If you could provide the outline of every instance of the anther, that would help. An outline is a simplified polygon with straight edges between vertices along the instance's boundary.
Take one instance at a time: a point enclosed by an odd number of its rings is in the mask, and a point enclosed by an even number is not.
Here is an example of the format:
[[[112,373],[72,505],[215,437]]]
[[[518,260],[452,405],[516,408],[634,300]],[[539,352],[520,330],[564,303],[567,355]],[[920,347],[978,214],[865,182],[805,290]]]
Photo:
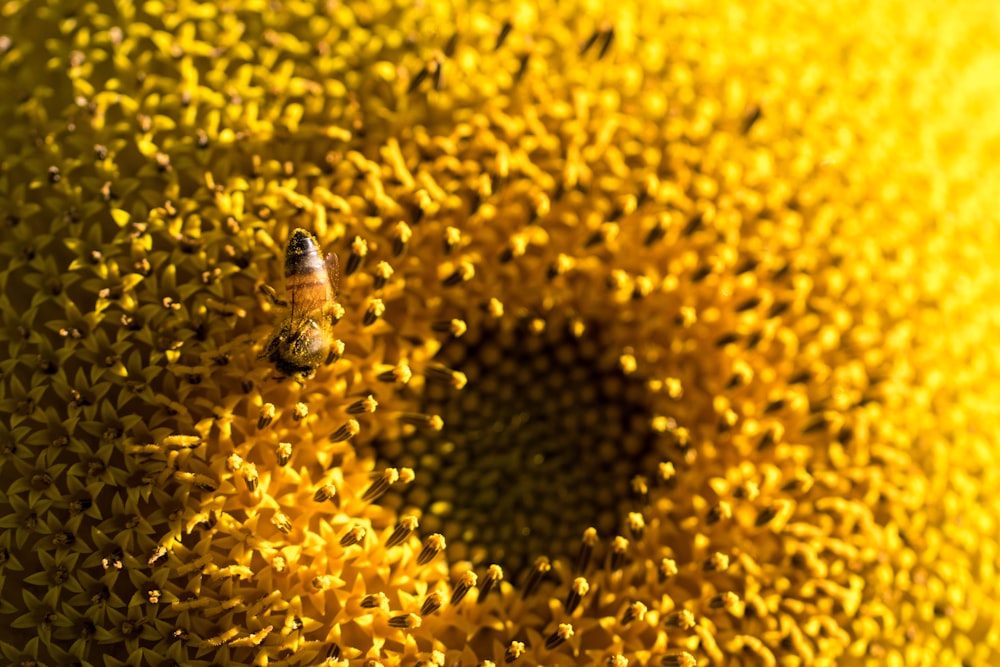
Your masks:
[[[759,527],[769,524],[783,512],[788,511],[791,507],[789,502],[780,500],[772,503],[772,504],[760,511],[755,521],[755,526]]]
[[[292,527],[292,521],[287,515],[280,511],[275,513],[271,520],[272,524],[281,532],[285,534],[291,533]]]
[[[519,641],[512,641],[505,651],[505,663],[509,664],[519,659],[526,651],[526,647],[524,643]]]
[[[326,364],[328,366],[339,359],[344,356],[344,341],[334,339],[330,344],[330,353],[326,355]],[[340,316],[343,316],[345,308],[338,303],[334,305],[334,310],[340,308]]]
[[[418,521],[416,517],[412,516],[403,516],[400,520],[393,532],[386,541],[385,548],[388,549],[398,546],[406,540],[418,526]]]
[[[427,65],[427,68],[433,76],[434,85],[434,89],[439,91],[443,89],[444,85],[444,81],[443,77],[444,73],[445,55],[442,53],[435,53],[429,61]]]
[[[589,590],[589,584],[585,578],[581,577],[577,577],[571,584],[570,589],[564,602],[564,609],[567,614],[571,614],[577,608],[583,597]]]
[[[341,442],[349,439],[357,434],[360,430],[360,423],[353,419],[350,419],[330,436],[330,442]]]
[[[380,319],[384,313],[386,308],[382,300],[377,298],[371,298],[362,319],[363,326],[370,326]]]
[[[392,231],[393,247],[393,254],[398,257],[405,251],[412,236],[412,229],[405,222],[401,221],[394,226]]]
[[[497,319],[501,318],[504,314],[504,308],[503,303],[493,296],[486,304],[485,309],[486,314],[492,318]]]
[[[552,650],[560,645],[573,636],[574,632],[572,625],[567,623],[559,624],[557,628],[546,640],[545,645],[546,649]]]
[[[629,543],[627,539],[621,536],[617,536],[612,540],[610,566],[612,571],[620,570],[624,566]]]
[[[689,237],[701,228],[702,228],[704,219],[702,213],[696,213],[688,222],[682,232],[683,237]]]
[[[801,431],[802,434],[810,434],[825,431],[831,422],[826,415],[821,413],[812,416],[803,427]]]
[[[446,548],[446,542],[444,536],[439,533],[436,533],[429,536],[426,540],[420,553],[417,558],[417,565],[425,565],[429,562]]]
[[[441,280],[442,287],[452,287],[471,280],[475,274],[475,269],[473,263],[466,261],[461,261],[453,271]]]
[[[709,608],[714,609],[724,609],[729,612],[734,612],[737,608],[740,601],[738,596],[732,592],[728,592],[716,595],[709,599],[708,604]]]
[[[712,571],[719,572],[727,570],[729,566],[729,556],[720,552],[715,552],[704,561],[702,567],[703,571]]]
[[[443,50],[443,55],[449,58],[453,57],[459,41],[459,32],[455,31],[449,38]]]
[[[813,487],[813,478],[805,471],[797,471],[791,480],[785,483],[781,488],[782,491],[788,493],[806,493]]]
[[[441,593],[437,591],[433,591],[427,595],[421,607],[420,612],[421,616],[427,616],[432,614],[439,610],[443,603],[443,599]]]
[[[292,444],[288,442],[279,442],[277,446],[277,459],[279,467],[284,467],[290,460],[293,449]]]
[[[697,667],[697,660],[689,653],[685,651],[674,653],[662,657],[660,663],[664,667]]]
[[[628,514],[626,521],[629,529],[634,539],[641,540],[645,527],[645,522],[641,513],[633,512]]]
[[[621,624],[624,626],[628,625],[636,620],[643,620],[647,611],[647,607],[643,602],[635,601],[628,605],[622,617]]]
[[[466,571],[460,578],[458,583],[455,587],[450,602],[451,607],[459,604],[466,595],[470,589],[476,585],[478,579],[474,572],[470,571]]]
[[[488,569],[483,583],[480,587],[477,603],[482,603],[486,598],[489,593],[503,578],[503,570],[499,565],[491,564]]]
[[[602,35],[603,41],[598,55],[598,59],[602,59],[606,55],[610,48],[614,38],[615,31],[613,26],[606,29]]]
[[[559,253],[555,261],[550,265],[547,272],[547,276],[550,280],[560,276],[564,275],[570,271],[575,267],[576,263],[575,259],[563,253]]]
[[[412,372],[409,366],[405,361],[401,361],[396,366],[389,370],[382,372],[376,378],[381,382],[391,383],[399,385],[406,385],[412,377]]]
[[[257,425],[259,429],[263,429],[269,426],[274,420],[276,413],[275,405],[271,403],[265,403],[260,410]]]
[[[431,327],[435,332],[448,334],[455,338],[459,338],[466,333],[468,327],[466,321],[459,319],[453,319],[434,322]]]
[[[390,264],[384,261],[380,261],[376,266],[373,276],[373,285],[375,289],[382,289],[393,275],[394,271]]]
[[[420,69],[412,79],[407,89],[407,94],[409,94],[416,90],[417,88],[429,74],[429,69],[426,65]]]
[[[388,625],[391,627],[403,629],[414,629],[420,627],[422,620],[419,615],[411,613],[392,617],[388,620]]]
[[[449,255],[462,241],[462,236],[461,232],[458,228],[451,226],[445,228],[443,243],[443,250],[445,255]]]
[[[708,526],[713,525],[724,519],[729,519],[732,515],[732,509],[729,503],[725,501],[721,501],[710,508],[706,515],[705,521]]]
[[[518,59],[518,68],[514,76],[514,81],[515,83],[519,82],[527,71],[529,61],[531,54],[530,52],[525,52],[520,55]]]
[[[512,30],[513,24],[508,20],[503,23],[498,34],[494,49],[496,51],[500,49]]]
[[[428,380],[436,381],[448,384],[453,388],[460,391],[467,384],[467,378],[465,374],[436,364],[426,366],[425,373]]]
[[[762,116],[762,108],[760,104],[753,104],[747,111],[744,116],[743,119],[741,131],[744,135],[748,134],[753,127]]]
[[[243,478],[248,490],[253,493],[257,490],[259,483],[259,478],[256,465],[252,463],[247,463],[242,467]]]
[[[656,287],[652,279],[644,275],[640,275],[635,277],[633,289],[631,298],[634,300],[640,300],[650,295]]]
[[[579,55],[585,55],[593,45],[597,42],[601,35],[601,29],[596,29],[591,35],[584,43],[581,47],[579,51]]]
[[[667,614],[663,621],[665,626],[686,630],[692,629],[696,623],[693,613],[688,610],[679,610]]]
[[[318,487],[314,493],[313,498],[315,502],[322,503],[328,500],[333,500],[336,496],[336,487],[332,484],[328,483]]]
[[[443,419],[438,415],[428,415],[417,413],[400,413],[398,416],[399,421],[406,424],[435,431],[441,431],[444,426]]]
[[[665,214],[660,217],[655,225],[650,229],[645,238],[643,243],[647,247],[651,246],[664,238],[669,226],[669,215]]]
[[[353,415],[366,414],[371,414],[375,412],[378,404],[372,395],[367,396],[367,397],[354,402],[347,409],[347,413]]]
[[[593,232],[583,246],[588,248],[598,244],[605,245],[615,240],[619,236],[620,228],[618,224],[613,222],[606,222],[601,224],[599,228]]]
[[[588,567],[593,554],[594,548],[598,542],[598,535],[595,528],[590,527],[585,530],[582,538],[581,547],[574,565],[573,573],[583,573]]]
[[[528,238],[522,234],[517,234],[511,237],[509,244],[501,253],[499,258],[502,263],[507,263],[525,254],[528,244]]]
[[[356,236],[351,244],[351,251],[344,270],[344,275],[349,276],[356,272],[360,267],[364,258],[368,252],[368,244],[362,237]]]
[[[760,490],[758,484],[750,480],[746,480],[741,485],[734,489],[733,495],[737,498],[743,498],[753,502],[760,494]]]
[[[360,602],[360,607],[366,609],[377,609],[388,610],[389,604],[387,597],[383,592],[365,595]]]
[[[380,497],[388,490],[390,486],[399,480],[399,473],[397,469],[393,468],[388,468],[380,473],[375,473],[375,478],[362,497],[362,501],[371,502]]]
[[[522,598],[526,599],[533,594],[544,578],[551,570],[552,568],[549,558],[542,556],[537,558],[522,588]]]
[[[354,524],[341,538],[339,542],[340,545],[345,548],[353,545],[360,544],[365,539],[367,532],[365,528],[358,524]]]

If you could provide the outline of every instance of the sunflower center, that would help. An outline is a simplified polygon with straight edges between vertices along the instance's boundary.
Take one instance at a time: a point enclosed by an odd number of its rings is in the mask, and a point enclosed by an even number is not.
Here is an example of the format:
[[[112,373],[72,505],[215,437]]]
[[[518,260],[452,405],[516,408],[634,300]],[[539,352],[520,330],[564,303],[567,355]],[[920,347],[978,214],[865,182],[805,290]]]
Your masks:
[[[468,377],[467,385],[460,391],[444,383],[427,383],[424,412],[443,416],[445,427],[440,433],[416,435],[403,447],[418,475],[403,500],[404,508],[419,509],[422,533],[440,532],[447,538],[449,558],[500,564],[514,577],[540,555],[571,558],[578,550],[583,532],[592,525],[605,537],[618,531],[626,512],[633,510],[631,482],[635,475],[655,462],[643,381],[624,375],[620,363],[620,351],[602,341],[599,328],[572,326],[566,322],[521,321],[511,327],[484,326],[444,345],[436,360]]]

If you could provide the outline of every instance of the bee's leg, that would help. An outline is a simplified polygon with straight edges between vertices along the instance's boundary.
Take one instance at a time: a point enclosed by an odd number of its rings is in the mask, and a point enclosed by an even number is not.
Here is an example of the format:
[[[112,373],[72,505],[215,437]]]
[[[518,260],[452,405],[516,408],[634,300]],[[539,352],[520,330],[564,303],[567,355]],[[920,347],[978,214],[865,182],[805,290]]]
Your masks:
[[[261,284],[259,289],[264,296],[273,304],[282,307],[287,307],[288,303],[284,300],[279,298],[277,292],[269,285],[265,284]]]
[[[280,342],[281,335],[274,335],[269,338],[261,351],[258,355],[258,358],[262,359],[266,358],[271,359],[277,348]]]

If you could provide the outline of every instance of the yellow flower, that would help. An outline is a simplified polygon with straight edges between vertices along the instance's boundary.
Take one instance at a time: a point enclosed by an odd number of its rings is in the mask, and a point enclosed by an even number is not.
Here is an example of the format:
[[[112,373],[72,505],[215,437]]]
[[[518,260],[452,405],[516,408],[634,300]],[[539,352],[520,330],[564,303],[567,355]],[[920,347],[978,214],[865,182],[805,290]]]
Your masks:
[[[0,652],[10,664],[674,665],[993,664],[1000,661],[996,445],[1000,396],[1000,232],[993,193],[998,192],[1000,14],[985,0],[954,10],[896,2],[842,0],[808,11],[786,0],[741,3],[504,3],[456,8],[444,3],[121,2],[9,2],[0,9],[0,346]],[[264,296],[281,292],[284,244],[295,228],[306,228],[339,257],[344,279],[333,313],[334,358],[310,379],[280,378],[259,352],[286,314]]]

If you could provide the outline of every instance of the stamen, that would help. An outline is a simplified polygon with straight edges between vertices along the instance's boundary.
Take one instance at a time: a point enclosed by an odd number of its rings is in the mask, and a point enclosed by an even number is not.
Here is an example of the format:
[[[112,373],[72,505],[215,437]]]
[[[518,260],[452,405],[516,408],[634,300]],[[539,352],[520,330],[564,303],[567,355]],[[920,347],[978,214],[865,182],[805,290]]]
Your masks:
[[[550,572],[552,567],[548,558],[544,556],[540,556],[535,562],[522,588],[522,598],[527,598],[533,594],[545,576]]]
[[[342,537],[339,542],[340,545],[345,548],[356,544],[360,544],[365,539],[367,532],[363,526],[356,524],[349,529]]]
[[[582,577],[574,579],[563,605],[566,614],[571,614],[575,610],[581,601],[583,596],[589,591],[589,584],[586,579]]]
[[[489,567],[483,583],[480,587],[477,603],[482,603],[486,598],[489,593],[503,578],[503,569],[498,565],[494,564]]]
[[[475,586],[478,579],[474,572],[470,570],[461,575],[459,581],[454,587],[453,593],[450,602],[451,607],[459,604],[471,588]]]
[[[425,542],[423,548],[417,558],[418,565],[425,565],[440,553],[445,550],[446,544],[444,536],[439,533],[436,533],[429,536]]]
[[[574,632],[573,628],[571,624],[564,623],[559,625],[556,631],[551,634],[546,640],[545,645],[546,649],[552,650],[560,645],[573,636]]]
[[[403,543],[418,526],[418,521],[416,517],[412,516],[404,516],[400,521],[384,545],[387,550]]]

